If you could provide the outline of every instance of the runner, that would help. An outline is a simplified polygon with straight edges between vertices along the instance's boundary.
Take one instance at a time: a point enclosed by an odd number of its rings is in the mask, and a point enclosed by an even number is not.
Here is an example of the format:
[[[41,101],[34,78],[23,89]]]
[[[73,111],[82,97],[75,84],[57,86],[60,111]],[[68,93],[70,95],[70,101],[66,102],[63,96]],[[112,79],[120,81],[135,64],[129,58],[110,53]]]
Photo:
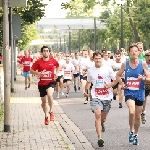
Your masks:
[[[69,96],[70,86],[72,78],[73,72],[74,74],[75,69],[73,65],[70,61],[70,59],[69,54],[66,54],[66,62],[63,66],[64,70],[64,78],[63,82],[64,84],[64,88],[65,86],[67,90],[66,95],[67,98]]]
[[[106,118],[111,107],[111,99],[113,98],[112,87],[117,83],[116,79],[115,74],[112,69],[112,68],[102,64],[102,57],[101,53],[97,51],[93,55],[93,59],[95,63],[95,66],[90,68],[90,70],[88,71],[86,88],[85,87],[84,96],[86,97],[90,95],[86,93],[86,89],[87,90],[90,88],[92,82],[93,85],[91,90],[91,94],[92,98],[91,103],[90,103],[92,111],[95,115],[95,123],[96,131],[98,135],[98,143],[99,147],[103,147],[104,145],[104,141],[103,141],[101,132],[102,130],[102,126],[106,120]],[[111,80],[114,80],[112,83]]]
[[[138,57],[140,60],[144,60],[145,62],[145,54],[143,48],[143,43],[142,42],[138,42],[137,44],[139,51],[140,52]]]
[[[26,56],[23,56],[20,63],[23,65],[23,75],[25,78],[25,90],[27,90],[27,88],[30,88],[30,72],[31,64],[33,60],[30,56],[27,50],[25,52],[24,50],[24,55]]]
[[[74,76],[74,89],[76,93],[77,90],[77,86],[79,91],[80,89],[80,79],[79,66],[79,57],[78,53],[75,53],[75,59],[72,59],[71,63],[74,65],[75,69],[73,76]]]
[[[143,104],[143,107],[141,116],[142,124],[145,124],[146,122],[146,110],[145,110],[148,97],[150,93],[150,82],[149,81],[145,81],[145,100]],[[148,70],[150,74],[150,52],[148,52],[145,54],[146,58],[146,62],[148,65]]]
[[[109,65],[107,66],[112,67],[113,60],[109,58],[109,56],[107,52],[107,51],[103,53],[103,58],[102,63],[105,65]]]
[[[80,69],[80,79],[82,87],[82,91],[84,95],[85,90],[85,86],[87,81],[87,70],[85,68],[86,64],[89,62],[90,58],[88,56],[88,51],[87,50],[83,50],[82,53],[83,55],[79,63]],[[88,97],[86,97],[84,104],[87,104],[88,102]]]
[[[63,74],[64,76],[63,65],[65,64],[65,60],[62,59],[61,54],[62,53],[58,53],[57,56],[57,60],[59,64],[59,70],[60,68],[57,79],[56,80],[56,89],[57,97],[55,98],[59,98],[59,93],[63,96],[64,96],[64,93],[62,92],[63,88]],[[60,91],[59,92],[59,87],[60,87]]]
[[[123,96],[123,92],[122,87],[118,82],[113,88],[113,96],[114,94],[113,99],[116,100],[116,96],[118,93],[119,99],[119,108],[120,108],[124,107],[122,106]],[[114,61],[113,62],[112,68],[116,74],[120,69],[122,64],[121,59],[121,53],[119,52],[117,52],[115,57],[116,57]],[[124,82],[124,74],[122,77],[122,81]]]
[[[129,60],[122,64],[121,68],[117,74],[117,79],[124,89],[125,101],[129,109],[129,124],[130,128],[129,137],[129,143],[133,145],[139,145],[138,136],[138,131],[140,126],[142,109],[143,109],[143,105],[145,97],[144,83],[144,79],[145,81],[149,80],[149,75],[148,68],[146,62],[143,61],[138,59],[139,52],[138,47],[137,45],[131,45],[129,48],[129,52],[130,60]],[[125,83],[123,83],[121,77],[124,72],[125,70]],[[142,76],[145,74],[147,76]]]
[[[39,76],[38,88],[39,90],[42,103],[42,105],[41,105],[45,114],[45,125],[47,125],[49,124],[48,113],[49,111],[50,117],[50,121],[53,121],[54,119],[54,115],[52,109],[53,111],[53,95],[54,89],[56,85],[56,81],[54,80],[58,77],[57,76],[59,69],[59,65],[57,61],[53,58],[50,58],[50,50],[47,46],[43,46],[41,49],[42,58],[38,59],[33,65],[31,69],[31,73],[36,75]],[[48,96],[48,101],[50,108],[50,109],[48,108],[47,103],[47,98]],[[56,67],[56,74],[54,74],[54,67]]]

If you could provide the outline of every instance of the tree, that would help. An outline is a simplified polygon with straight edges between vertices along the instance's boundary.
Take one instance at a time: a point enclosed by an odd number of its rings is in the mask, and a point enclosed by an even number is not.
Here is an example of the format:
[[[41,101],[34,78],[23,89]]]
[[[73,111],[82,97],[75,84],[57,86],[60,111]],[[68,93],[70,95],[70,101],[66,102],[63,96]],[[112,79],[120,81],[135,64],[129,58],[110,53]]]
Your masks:
[[[29,43],[33,40],[37,38],[37,31],[35,27],[33,26],[35,25],[27,25],[26,27],[25,25],[22,31],[22,38],[23,39],[19,40],[19,44],[18,45],[20,49],[21,50],[22,50],[26,49],[29,45]]]
[[[26,33],[25,34],[27,28],[31,29],[30,28],[32,27],[32,29],[34,28],[30,25],[40,20],[45,14],[45,8],[46,4],[43,3],[43,0],[28,0],[27,3],[27,7],[21,8],[18,7],[14,8],[13,9],[13,14],[19,14],[21,17],[21,24],[22,28],[21,33],[22,31],[22,38],[20,42],[19,40],[19,46],[21,46],[21,49],[25,49],[24,48],[28,43],[29,45],[29,40],[32,40],[34,36],[30,37],[32,38],[27,37],[27,40],[25,37],[27,36]],[[2,42],[1,41],[3,41],[2,38],[2,32],[0,32],[0,42],[0,46],[2,46]],[[35,28],[33,31],[31,30],[27,31],[29,35],[33,35],[31,34],[35,32]],[[0,10],[0,14],[2,17],[3,12],[1,8]],[[1,20],[0,23],[1,24],[2,24]],[[28,32],[30,31],[31,33]],[[28,25],[29,27],[27,27]]]

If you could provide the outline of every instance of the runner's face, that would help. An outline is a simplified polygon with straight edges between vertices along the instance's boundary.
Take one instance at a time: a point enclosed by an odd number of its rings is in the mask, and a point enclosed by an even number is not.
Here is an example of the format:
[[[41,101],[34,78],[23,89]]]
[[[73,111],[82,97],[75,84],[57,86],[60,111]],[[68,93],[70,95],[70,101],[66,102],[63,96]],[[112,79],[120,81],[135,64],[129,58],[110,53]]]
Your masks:
[[[131,49],[130,47],[130,52],[129,53],[131,58],[136,59],[134,58],[138,58],[139,52],[138,48],[136,47],[132,47]]]
[[[143,44],[138,44],[138,46],[140,54],[139,54],[140,56],[143,51]]]
[[[116,60],[120,60],[121,59],[121,55],[116,55]]]
[[[83,57],[86,58],[88,57],[88,51],[83,51]]]
[[[94,59],[93,59],[95,63],[96,66],[100,66],[102,64],[102,60],[101,55],[97,55],[99,56],[94,56]]]
[[[150,53],[148,53],[144,56],[146,56],[146,62],[149,63],[150,63]]]
[[[49,49],[48,48],[44,48],[42,53],[43,57],[44,58],[48,58],[50,54]]]
[[[69,55],[66,55],[66,61],[69,61],[70,59]]]

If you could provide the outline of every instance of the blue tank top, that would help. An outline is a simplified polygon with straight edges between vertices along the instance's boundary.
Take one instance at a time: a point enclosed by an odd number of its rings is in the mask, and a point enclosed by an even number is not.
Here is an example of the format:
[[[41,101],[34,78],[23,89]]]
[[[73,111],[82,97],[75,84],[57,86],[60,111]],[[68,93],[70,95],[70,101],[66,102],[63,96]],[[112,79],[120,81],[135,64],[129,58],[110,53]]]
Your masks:
[[[148,64],[148,70],[150,74],[150,64]]]
[[[130,95],[131,96],[135,98],[140,101],[144,101],[145,100],[145,96],[144,81],[140,80],[138,80],[138,75],[144,75],[143,65],[142,64],[142,60],[139,60],[139,64],[138,64],[137,68],[133,69],[130,67],[129,62],[130,61],[126,61],[125,77],[125,83],[128,87],[128,89],[125,89],[124,92],[124,96]]]

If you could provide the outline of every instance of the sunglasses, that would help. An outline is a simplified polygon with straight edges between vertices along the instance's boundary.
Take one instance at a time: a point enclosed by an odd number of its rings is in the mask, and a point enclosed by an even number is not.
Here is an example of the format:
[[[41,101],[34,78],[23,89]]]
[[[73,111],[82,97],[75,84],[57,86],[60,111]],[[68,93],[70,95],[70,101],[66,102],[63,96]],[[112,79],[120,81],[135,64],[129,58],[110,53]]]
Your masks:
[[[150,55],[144,55],[149,57]]]

